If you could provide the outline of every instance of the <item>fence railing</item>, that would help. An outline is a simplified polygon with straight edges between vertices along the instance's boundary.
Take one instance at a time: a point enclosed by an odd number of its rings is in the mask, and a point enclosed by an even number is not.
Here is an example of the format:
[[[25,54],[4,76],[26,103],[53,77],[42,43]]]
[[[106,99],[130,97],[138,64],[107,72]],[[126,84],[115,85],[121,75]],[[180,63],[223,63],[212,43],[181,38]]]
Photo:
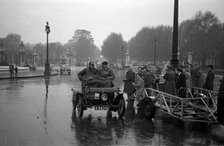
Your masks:
[[[191,90],[187,88],[187,98],[182,98],[175,95],[173,95],[157,90],[150,88],[145,88],[145,92],[149,97],[154,98],[155,98],[156,102],[155,103],[156,107],[158,107],[160,111],[169,115],[173,117],[175,117],[185,121],[189,121],[206,122],[217,123],[216,113],[217,111],[217,98],[218,93],[215,91],[208,90],[200,88],[194,87]]]

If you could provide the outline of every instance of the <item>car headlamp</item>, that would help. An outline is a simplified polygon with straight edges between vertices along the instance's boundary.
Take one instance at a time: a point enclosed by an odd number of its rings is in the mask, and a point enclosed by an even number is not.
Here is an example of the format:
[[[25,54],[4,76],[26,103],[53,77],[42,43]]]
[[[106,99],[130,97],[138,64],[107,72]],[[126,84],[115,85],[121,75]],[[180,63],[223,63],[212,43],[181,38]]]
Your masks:
[[[104,102],[105,101],[108,99],[108,96],[105,94],[102,94],[101,98]]]

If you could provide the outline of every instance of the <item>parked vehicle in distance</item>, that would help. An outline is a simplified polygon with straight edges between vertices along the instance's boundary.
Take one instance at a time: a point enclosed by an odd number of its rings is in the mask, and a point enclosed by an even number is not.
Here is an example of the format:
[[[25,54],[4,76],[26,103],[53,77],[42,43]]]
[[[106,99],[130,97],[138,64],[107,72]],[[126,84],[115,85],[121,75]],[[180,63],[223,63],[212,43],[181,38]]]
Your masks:
[[[34,65],[30,64],[25,64],[24,67],[29,67],[29,70],[36,70],[36,67]],[[14,66],[15,66],[15,65],[14,64]]]
[[[71,73],[71,69],[69,65],[61,65],[60,68],[60,74],[66,74],[70,75]]]

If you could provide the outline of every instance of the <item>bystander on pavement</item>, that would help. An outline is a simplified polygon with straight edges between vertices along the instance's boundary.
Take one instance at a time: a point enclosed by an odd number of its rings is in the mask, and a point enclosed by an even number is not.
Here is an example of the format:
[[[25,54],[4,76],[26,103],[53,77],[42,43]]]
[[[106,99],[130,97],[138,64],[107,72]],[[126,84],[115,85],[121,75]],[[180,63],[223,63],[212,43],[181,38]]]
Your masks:
[[[0,72],[0,80],[7,79],[14,79],[18,78],[16,79],[23,78],[27,78],[40,77],[44,77],[44,72],[41,70],[32,71],[26,70],[28,71],[18,71],[18,72],[17,76],[12,76],[11,78],[11,74],[10,74],[7,72]],[[58,74],[57,72],[53,72],[51,73],[52,77],[54,75],[58,75]]]

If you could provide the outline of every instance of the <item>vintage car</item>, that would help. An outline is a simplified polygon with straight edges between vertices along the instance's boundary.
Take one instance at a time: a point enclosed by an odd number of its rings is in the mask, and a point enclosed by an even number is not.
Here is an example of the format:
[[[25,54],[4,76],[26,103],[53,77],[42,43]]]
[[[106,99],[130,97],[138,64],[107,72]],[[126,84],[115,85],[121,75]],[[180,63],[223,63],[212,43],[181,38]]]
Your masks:
[[[68,73],[66,74],[70,75],[71,73],[71,69],[69,65],[61,65],[60,68],[60,74]]]
[[[82,117],[84,110],[87,110],[87,108],[92,108],[92,107],[96,110],[107,110],[108,112],[112,111],[114,112],[118,112],[119,117],[121,117],[124,115],[125,111],[125,101],[123,95],[123,94],[118,88],[110,87],[105,88],[93,87],[83,86],[81,92],[77,90],[72,89],[73,93],[73,98],[72,100],[73,104],[73,108],[74,112],[76,110],[78,116],[81,117]]]

